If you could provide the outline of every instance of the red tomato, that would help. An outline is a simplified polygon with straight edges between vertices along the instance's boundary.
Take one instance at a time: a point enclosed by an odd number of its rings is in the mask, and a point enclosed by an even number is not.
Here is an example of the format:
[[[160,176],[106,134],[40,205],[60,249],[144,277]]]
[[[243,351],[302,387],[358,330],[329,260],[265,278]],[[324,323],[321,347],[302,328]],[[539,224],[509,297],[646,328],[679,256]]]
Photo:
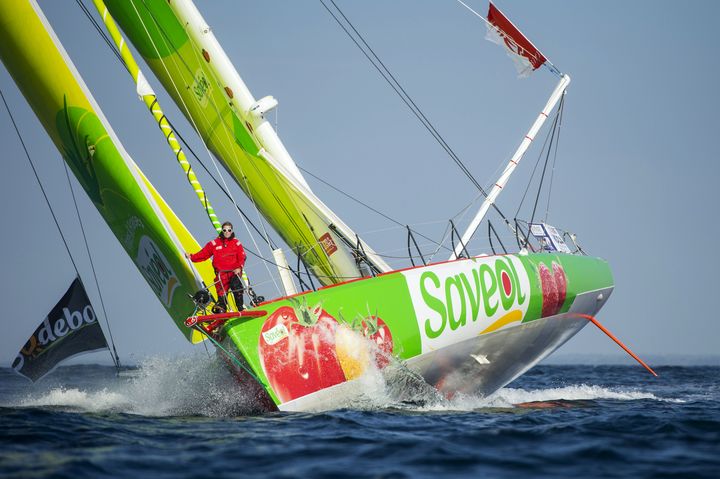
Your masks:
[[[362,330],[362,334],[376,345],[378,349],[375,353],[375,358],[378,368],[384,368],[388,363],[393,350],[393,341],[391,332],[385,323],[381,318],[374,316],[370,316],[363,319],[361,324]]]
[[[541,317],[551,316],[557,313],[558,309],[559,292],[553,275],[545,264],[541,263],[538,266],[539,275],[541,284],[543,297]]]
[[[280,400],[286,402],[345,381],[345,377],[335,350],[335,331],[338,325],[337,321],[323,310],[320,305],[310,308],[305,304],[297,303],[295,307],[285,306],[278,309],[264,322],[260,334],[258,350],[262,366],[271,386]]]
[[[552,265],[553,271],[553,275],[558,292],[558,303],[557,307],[558,311],[561,309],[565,301],[567,292],[567,278],[563,268],[559,263],[553,262]]]

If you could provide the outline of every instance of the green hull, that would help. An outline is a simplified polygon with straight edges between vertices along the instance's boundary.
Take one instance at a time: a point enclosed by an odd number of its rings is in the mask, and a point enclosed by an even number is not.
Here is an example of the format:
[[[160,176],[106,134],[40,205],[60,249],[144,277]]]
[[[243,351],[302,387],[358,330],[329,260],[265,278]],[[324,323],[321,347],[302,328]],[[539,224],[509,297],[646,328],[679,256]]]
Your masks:
[[[329,406],[342,395],[343,384],[359,377],[374,363],[383,367],[389,354],[404,361],[428,382],[449,396],[458,392],[489,394],[513,379],[558,347],[585,324],[575,313],[596,314],[613,289],[613,278],[606,262],[597,258],[559,254],[532,254],[477,257],[404,270],[342,284],[263,304],[256,308],[268,312],[262,318],[233,320],[225,326],[226,343],[238,351],[265,387],[274,403],[282,409],[303,409]]]

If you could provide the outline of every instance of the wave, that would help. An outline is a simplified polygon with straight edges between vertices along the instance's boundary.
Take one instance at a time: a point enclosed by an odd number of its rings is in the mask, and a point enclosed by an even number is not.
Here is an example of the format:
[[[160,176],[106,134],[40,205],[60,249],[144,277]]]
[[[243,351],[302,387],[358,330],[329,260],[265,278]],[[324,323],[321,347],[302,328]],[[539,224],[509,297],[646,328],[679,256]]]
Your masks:
[[[146,416],[219,416],[236,415],[251,412],[257,407],[223,365],[214,358],[197,354],[182,358],[154,357],[143,361],[135,371],[123,374],[118,378],[106,379],[90,386],[79,387],[70,385],[64,385],[28,395],[11,405],[18,407],[53,407],[90,412],[108,412],[134,414]]]
[[[54,387],[28,395],[11,405],[17,407],[49,407],[96,413],[104,412],[133,414],[145,416],[201,416],[224,417],[255,413],[260,410],[260,406],[235,380],[220,361],[206,355],[196,354],[186,357],[153,357],[142,362],[136,370],[130,371],[118,378],[108,378],[80,386],[68,381],[62,386]],[[345,409],[427,411],[468,411],[497,408],[512,408],[529,403],[608,400],[628,401],[647,400],[670,402],[685,402],[679,399],[666,399],[647,392],[635,389],[584,384],[571,385],[557,388],[529,389],[506,387],[487,397],[460,394],[450,399],[445,398],[416,375],[397,363],[395,367],[388,367],[384,372],[370,367],[355,383],[348,400],[334,406]]]

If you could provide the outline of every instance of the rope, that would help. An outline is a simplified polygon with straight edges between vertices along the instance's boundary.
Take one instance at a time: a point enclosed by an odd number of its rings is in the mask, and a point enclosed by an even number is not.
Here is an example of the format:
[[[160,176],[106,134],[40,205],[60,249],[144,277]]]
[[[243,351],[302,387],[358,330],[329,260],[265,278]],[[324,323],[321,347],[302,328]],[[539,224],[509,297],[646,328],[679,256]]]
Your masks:
[[[536,172],[548,144],[550,141],[550,147],[548,150],[548,156],[553,144],[552,139],[555,135],[558,119],[561,114],[564,103],[564,97],[562,97],[558,110],[556,110],[552,125],[546,136],[533,169],[529,180],[515,214],[516,219],[519,216],[520,212],[533,181]],[[542,180],[541,182],[539,188],[542,186]],[[539,196],[539,189],[538,193]]]
[[[0,96],[7,111],[21,145],[45,200],[66,250],[78,278],[81,276],[64,234],[41,181],[39,175],[30,155],[3,93],[0,88]],[[116,349],[109,326],[102,297],[100,297],[103,310],[110,334],[111,342],[115,356],[111,353],[111,357],[118,371],[120,367]],[[93,265],[93,273],[95,272]],[[83,238],[85,236],[83,231]]]
[[[111,342],[114,355],[113,359],[116,367],[119,371],[120,367],[120,360],[116,348],[104,302],[94,264],[81,217],[74,192],[68,169],[67,163],[62,161],[75,209],[90,263],[96,287],[100,301]]]
[[[324,0],[318,0],[360,50],[421,123],[485,198],[488,194],[445,140],[392,73],[377,55],[364,38],[334,1],[330,0],[332,4],[370,53],[366,52],[342,22],[327,5]],[[510,223],[494,202],[492,206],[505,221]]]
[[[132,5],[146,35],[151,41],[153,48],[168,76],[184,109],[189,112],[190,111],[183,98],[177,85],[168,70],[163,57],[159,52],[150,34],[146,25],[138,11],[134,1]],[[208,156],[211,160],[233,204],[239,209],[220,170],[212,156],[206,143],[199,131],[199,128],[191,115],[187,115],[194,129],[200,138]],[[163,41],[168,41],[164,32],[148,7],[144,5],[146,9],[151,16],[156,27],[162,34]],[[244,216],[240,216],[244,225],[256,249],[260,251],[254,237],[250,232],[249,228],[245,220]],[[266,268],[269,276],[273,279],[273,282],[278,292],[282,292],[268,268]]]
[[[560,139],[560,135],[562,127],[562,123],[564,108],[564,95],[559,107],[559,116],[560,116],[558,128],[557,137],[555,144],[555,149],[552,166],[551,170],[550,183],[548,190],[548,195],[545,216],[545,222],[547,222],[549,212],[551,196],[553,184],[554,174],[556,162]]]
[[[283,210],[291,224],[297,229],[298,234],[304,236],[302,228],[297,224],[295,222],[290,214],[285,208],[284,204],[280,200],[274,192],[271,186],[267,183],[267,179],[260,175],[260,179],[265,182],[265,186],[275,198],[278,204]],[[320,243],[314,238],[313,239],[314,245],[306,252],[312,252],[315,256],[319,256],[318,250],[323,254],[325,254],[321,247]],[[248,196],[256,210],[259,219],[262,223],[261,215],[253,196],[249,193],[250,189],[246,178],[245,180],[246,187],[248,191]],[[170,41],[166,34],[152,14],[152,12],[149,12],[154,22],[156,27],[162,35],[163,41],[168,42]],[[210,153],[206,144],[204,146],[224,184],[225,180]],[[336,274],[330,275],[325,275],[317,273],[316,276],[320,277],[341,279],[345,277]],[[234,139],[230,135],[230,131],[226,127],[221,130],[226,134],[229,143],[234,143]],[[268,269],[268,274],[272,279],[278,291],[280,291],[274,276],[273,277]],[[245,178],[245,174],[242,174],[242,169],[237,158],[232,158],[240,168],[243,178]],[[212,104],[219,116],[220,112],[214,101]],[[327,264],[333,271],[335,267],[331,261]],[[172,78],[169,78],[177,92],[177,86]],[[161,57],[161,62],[167,73],[167,68],[163,59]],[[253,238],[251,234],[251,238],[255,244],[256,249],[260,250],[255,242],[254,236]],[[191,122],[197,131],[197,126],[191,117]],[[144,27],[147,34],[147,28],[140,17],[140,20]],[[180,98],[183,105],[187,110],[187,107],[181,97]],[[305,237],[304,242],[307,243],[312,243]],[[301,200],[307,203],[306,199],[301,197]],[[251,163],[252,168],[257,166],[253,163]],[[262,259],[267,263],[270,263],[263,257]],[[197,52],[193,50],[193,53],[197,56]],[[183,58],[180,56],[180,60],[184,62]],[[186,63],[184,67],[188,68]]]
[[[329,187],[368,209],[399,226],[405,228],[406,225],[382,212],[367,204],[346,192],[336,187],[330,183],[302,167],[298,166],[299,169]],[[418,235],[438,246],[443,248],[442,244],[412,229],[413,233]],[[445,249],[451,250],[449,248],[445,247]]]
[[[552,128],[550,134],[550,142],[548,147],[546,156],[543,168],[533,209],[530,222],[531,224],[534,220],[539,200],[541,193],[547,167],[555,138],[555,134],[557,130],[558,121],[560,116],[559,113],[563,106],[564,100],[564,94],[560,101],[560,104],[557,112],[556,113]]]
[[[260,230],[247,215],[233,200],[231,195],[219,181],[215,177],[211,171],[207,167],[180,133],[179,131],[169,119],[167,120],[171,127],[175,132],[176,135],[184,145],[184,146],[198,162],[204,170],[210,177],[226,197],[232,201],[236,209],[257,233],[267,241],[269,248],[276,249],[276,245],[268,235],[267,239]]]
[[[76,0],[76,2],[80,7],[83,11],[91,23],[120,62],[129,73],[130,71],[123,61],[119,52],[111,41],[107,36],[99,25],[97,21],[93,18],[87,7],[83,4],[81,0]]]

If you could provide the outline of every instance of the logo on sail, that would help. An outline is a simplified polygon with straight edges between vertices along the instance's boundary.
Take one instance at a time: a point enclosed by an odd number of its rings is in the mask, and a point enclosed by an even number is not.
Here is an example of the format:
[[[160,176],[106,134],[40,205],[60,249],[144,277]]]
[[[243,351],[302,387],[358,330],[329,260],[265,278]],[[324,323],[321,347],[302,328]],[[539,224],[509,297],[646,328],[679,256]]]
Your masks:
[[[143,235],[140,239],[138,249],[138,253],[135,262],[143,275],[157,296],[166,307],[170,307],[175,289],[181,284],[167,260],[154,242],[148,237]]]
[[[528,310],[530,287],[529,278],[521,262],[513,256],[478,258],[472,260],[453,262],[428,268],[418,268],[404,272],[412,299],[421,336],[422,351],[426,352],[485,333],[491,332],[510,324],[520,322]]]
[[[191,91],[192,91],[195,97],[198,102],[203,108],[207,106],[209,96],[208,94],[210,90],[211,85],[204,73],[201,69],[198,69],[194,76],[194,81],[191,87]]]
[[[325,252],[328,256],[332,255],[338,249],[336,244],[331,236],[329,232],[327,232],[318,239]]]

